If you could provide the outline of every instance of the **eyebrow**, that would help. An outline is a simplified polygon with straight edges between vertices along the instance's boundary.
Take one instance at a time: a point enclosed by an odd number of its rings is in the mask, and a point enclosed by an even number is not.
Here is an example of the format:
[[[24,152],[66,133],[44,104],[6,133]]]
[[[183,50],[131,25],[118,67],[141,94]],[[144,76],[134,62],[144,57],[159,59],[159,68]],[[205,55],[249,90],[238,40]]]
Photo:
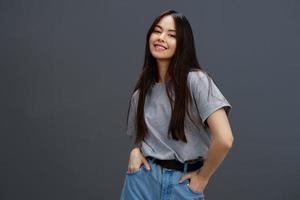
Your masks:
[[[159,25],[158,24],[156,25],[155,26],[155,27],[159,27],[160,29],[164,29]],[[176,32],[176,30],[170,29],[167,31],[171,31]]]

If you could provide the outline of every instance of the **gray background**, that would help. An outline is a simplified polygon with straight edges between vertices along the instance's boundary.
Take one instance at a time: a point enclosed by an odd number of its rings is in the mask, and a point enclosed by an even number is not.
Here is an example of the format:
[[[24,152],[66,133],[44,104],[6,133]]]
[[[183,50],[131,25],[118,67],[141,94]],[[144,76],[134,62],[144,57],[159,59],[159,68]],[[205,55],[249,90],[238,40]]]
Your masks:
[[[205,189],[206,199],[281,200],[299,199],[300,164],[299,155],[300,149],[299,118],[299,96],[300,8],[300,2],[295,0],[243,1],[238,0],[176,1],[101,1],[91,0],[85,1],[55,0],[47,1],[29,0],[25,1],[4,0],[0,2],[0,79],[1,83],[0,158],[0,200],[25,199],[35,200],[72,199],[118,199],[120,194],[127,167],[128,155],[133,143],[127,138],[124,131],[127,108],[130,95],[142,66],[146,33],[154,18],[164,10],[171,8],[184,13],[192,25],[200,64],[214,76],[222,91],[233,107],[230,117],[230,121],[235,139],[234,146]]]

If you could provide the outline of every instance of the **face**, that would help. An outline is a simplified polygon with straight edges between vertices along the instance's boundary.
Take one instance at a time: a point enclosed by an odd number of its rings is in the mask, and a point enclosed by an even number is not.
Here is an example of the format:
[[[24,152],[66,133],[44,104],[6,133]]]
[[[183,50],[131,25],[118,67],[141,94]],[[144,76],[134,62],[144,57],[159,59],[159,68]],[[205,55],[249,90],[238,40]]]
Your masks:
[[[172,16],[168,15],[169,16],[164,16],[156,25],[149,39],[149,45],[152,56],[158,60],[171,60],[171,59],[175,53],[176,47],[176,33],[175,24],[174,20]]]

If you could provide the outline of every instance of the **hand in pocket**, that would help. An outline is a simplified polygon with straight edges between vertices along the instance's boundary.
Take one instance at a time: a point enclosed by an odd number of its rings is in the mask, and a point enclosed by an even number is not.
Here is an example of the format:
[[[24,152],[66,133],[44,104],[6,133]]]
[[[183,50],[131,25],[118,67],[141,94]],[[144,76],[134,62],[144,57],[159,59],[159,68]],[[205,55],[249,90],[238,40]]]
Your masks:
[[[140,168],[143,163],[147,170],[150,170],[150,166],[147,160],[142,153],[139,148],[134,148],[130,153],[128,164],[128,172],[131,173],[137,172]]]

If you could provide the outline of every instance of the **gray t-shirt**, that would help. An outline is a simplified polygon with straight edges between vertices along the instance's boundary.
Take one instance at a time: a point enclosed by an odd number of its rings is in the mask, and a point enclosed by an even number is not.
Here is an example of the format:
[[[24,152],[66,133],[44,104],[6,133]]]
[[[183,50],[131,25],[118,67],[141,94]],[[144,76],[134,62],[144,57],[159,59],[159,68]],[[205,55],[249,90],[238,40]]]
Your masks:
[[[196,126],[192,123],[187,115],[185,118],[185,134],[188,142],[178,141],[171,139],[167,137],[168,126],[171,118],[171,106],[166,91],[165,83],[156,83],[152,88],[151,93],[146,96],[144,108],[145,122],[147,126],[149,134],[138,146],[140,146],[144,157],[149,155],[158,159],[170,160],[171,159],[176,159],[183,163],[185,161],[195,159],[201,156],[207,159],[207,152],[211,142],[211,133],[201,125],[201,121],[197,121]],[[188,75],[187,83],[192,95],[193,101],[191,109],[192,116],[198,116],[198,120],[202,119],[203,122],[215,111],[223,107],[228,115],[232,107],[212,80],[211,83],[212,90],[209,92],[209,75],[202,71],[191,71]],[[128,125],[125,133],[132,138],[135,138],[136,133],[135,122],[135,117],[137,112],[137,108],[139,89],[133,93],[131,100],[131,105],[128,118]]]

